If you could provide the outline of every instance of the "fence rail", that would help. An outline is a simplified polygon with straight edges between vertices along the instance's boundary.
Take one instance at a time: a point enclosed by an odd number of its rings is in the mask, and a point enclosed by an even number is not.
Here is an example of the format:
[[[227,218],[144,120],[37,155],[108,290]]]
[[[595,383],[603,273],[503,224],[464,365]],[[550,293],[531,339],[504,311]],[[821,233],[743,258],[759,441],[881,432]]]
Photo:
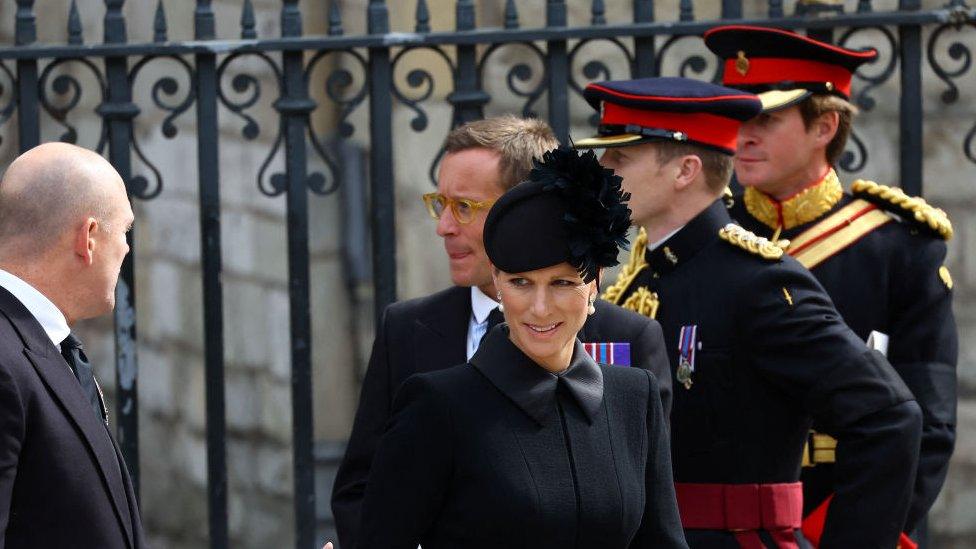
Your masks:
[[[39,143],[42,116],[63,127],[62,141],[77,142],[79,135],[70,118],[84,93],[97,94],[102,125],[96,149],[107,156],[122,175],[132,199],[150,201],[163,191],[163,175],[141,148],[132,126],[142,111],[132,98],[132,89],[147,65],[162,59],[176,64],[191,84],[184,90],[173,75],[160,76],[151,85],[153,104],[167,113],[160,129],[170,139],[178,133],[174,120],[195,108],[201,240],[205,359],[209,529],[212,548],[228,548],[223,305],[221,281],[220,193],[218,113],[240,120],[244,139],[255,140],[261,128],[249,111],[264,93],[276,94],[277,134],[257,173],[256,189],[270,197],[285,195],[288,242],[294,454],[296,544],[305,549],[316,545],[312,411],[308,193],[329,194],[337,189],[339,160],[324,145],[327,136],[314,132],[309,117],[321,105],[309,96],[310,77],[329,56],[342,55],[348,64],[335,66],[325,78],[327,101],[339,114],[336,135],[348,139],[356,130],[348,120],[353,111],[368,109],[371,230],[376,314],[396,298],[393,117],[395,107],[412,110],[411,130],[424,131],[429,123],[425,105],[431,98],[435,77],[425,68],[410,69],[404,85],[393,77],[408,52],[427,50],[449,66],[454,90],[445,98],[453,108],[452,125],[479,118],[493,98],[484,88],[484,73],[499,48],[518,44],[540,63],[544,74],[536,75],[524,58],[506,72],[507,89],[523,100],[522,114],[533,115],[544,96],[550,122],[563,141],[570,135],[570,100],[582,91],[574,66],[590,81],[612,75],[604,59],[585,60],[584,45],[602,41],[623,58],[633,77],[657,75],[678,41],[694,38],[720,21],[695,19],[695,1],[678,1],[677,20],[655,21],[653,0],[632,0],[632,23],[607,24],[605,1],[592,0],[587,25],[569,26],[566,1],[546,0],[544,27],[522,28],[516,1],[507,0],[501,8],[502,28],[477,28],[474,0],[455,0],[456,29],[433,32],[426,0],[416,0],[414,32],[390,32],[388,4],[382,0],[368,0],[366,34],[346,36],[338,0],[328,3],[326,35],[304,35],[298,0],[281,1],[281,36],[258,38],[252,1],[242,1],[239,40],[216,40],[214,12],[210,0],[195,0],[193,41],[169,42],[166,7],[172,3],[157,0],[152,43],[129,43],[122,9],[125,0],[105,0],[104,41],[85,45],[77,4],[70,2],[65,44],[37,44],[34,0],[16,0],[14,45],[0,48],[0,78],[10,83],[0,88],[0,127],[17,114],[18,147],[24,151]],[[925,61],[945,86],[941,99],[948,104],[959,100],[958,80],[970,72],[973,52],[954,37],[976,26],[976,9],[956,0],[936,9],[922,9],[919,0],[901,0],[894,11],[875,11],[871,0],[827,3],[798,0],[795,14],[786,14],[782,0],[768,0],[766,17],[743,20],[742,0],[722,0],[722,20],[806,30],[810,35],[845,45],[861,32],[879,32],[886,65],[865,67],[856,77],[855,103],[868,112],[876,105],[871,93],[900,70],[900,182],[911,193],[922,192],[922,68]],[[130,471],[138,486],[138,414],[134,266],[140,252],[134,248],[122,267],[115,314],[118,437]],[[721,66],[703,50],[676,62],[680,76],[719,80]],[[849,171],[859,171],[867,161],[868,151],[856,133],[840,166]],[[249,58],[275,77],[268,93],[260,76],[239,69],[242,58]],[[976,164],[976,121],[960,142],[967,158]],[[85,88],[76,75],[63,69],[72,63],[94,79],[98,89]],[[309,151],[325,163],[325,172],[308,172]],[[273,159],[284,154],[284,173],[269,173]],[[358,90],[352,84],[354,67],[366,77]],[[133,155],[146,167],[147,173],[135,173]],[[432,180],[439,154],[429,165]],[[228,82],[236,95],[225,93]],[[929,32],[923,48],[923,27]]]

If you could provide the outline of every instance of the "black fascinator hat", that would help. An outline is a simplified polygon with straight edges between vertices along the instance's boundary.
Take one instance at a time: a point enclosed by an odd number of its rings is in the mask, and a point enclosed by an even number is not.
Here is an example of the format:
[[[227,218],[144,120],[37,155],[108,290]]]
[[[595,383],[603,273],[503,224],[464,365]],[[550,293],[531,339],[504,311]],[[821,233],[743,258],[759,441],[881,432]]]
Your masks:
[[[495,202],[486,219],[483,235],[486,252],[493,264],[503,271],[513,273],[532,271],[566,262],[575,267],[586,282],[593,281],[600,268],[617,265],[618,250],[626,247],[631,212],[626,203],[630,195],[621,191],[621,178],[600,165],[593,151],[578,152],[565,146],[544,153],[542,161],[536,160],[527,181],[517,185]]]

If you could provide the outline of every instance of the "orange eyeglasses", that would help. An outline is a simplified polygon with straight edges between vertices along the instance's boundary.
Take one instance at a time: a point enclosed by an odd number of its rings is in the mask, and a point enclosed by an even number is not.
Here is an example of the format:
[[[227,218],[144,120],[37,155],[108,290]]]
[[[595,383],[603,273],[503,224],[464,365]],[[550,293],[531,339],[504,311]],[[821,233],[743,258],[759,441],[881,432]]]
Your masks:
[[[485,208],[489,208],[496,200],[482,201],[475,201],[468,199],[453,199],[435,192],[422,195],[428,212],[433,219],[440,219],[445,209],[449,207],[456,221],[462,224],[467,224],[473,221],[478,211]]]

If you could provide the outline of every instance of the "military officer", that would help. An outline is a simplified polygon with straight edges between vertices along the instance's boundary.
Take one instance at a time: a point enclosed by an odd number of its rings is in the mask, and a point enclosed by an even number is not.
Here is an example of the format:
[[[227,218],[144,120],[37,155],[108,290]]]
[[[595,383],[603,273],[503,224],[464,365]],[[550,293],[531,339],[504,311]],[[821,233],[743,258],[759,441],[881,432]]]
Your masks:
[[[874,60],[878,52],[845,49],[783,30],[741,26],[714,27],[704,35],[707,46],[725,60],[724,84],[760,93],[764,113],[740,126],[734,170],[746,192],[733,203],[732,216],[750,231],[782,242],[788,252],[811,271],[825,288],[847,324],[862,339],[887,352],[887,358],[915,396],[923,412],[923,430],[918,471],[905,529],[911,533],[925,516],[944,483],[955,437],[957,334],[951,306],[953,281],[944,263],[952,228],[944,212],[896,188],[864,180],[853,181],[850,192],[844,192],[834,168],[844,148],[857,109],[849,102],[852,74],[860,64]],[[831,437],[815,432],[808,447],[803,475],[806,514],[822,506],[834,489],[835,443]],[[816,524],[808,524],[805,530],[816,538]]]
[[[799,473],[803,448],[813,418],[838,440],[838,486],[820,546],[894,548],[907,510],[918,453],[922,415],[910,392],[880,353],[870,349],[843,322],[824,291],[810,273],[771,242],[733,224],[721,196],[729,181],[739,125],[758,114],[762,106],[754,94],[676,77],[591,83],[583,95],[602,114],[598,137],[576,141],[576,147],[605,148],[601,162],[622,177],[634,223],[642,227],[629,261],[604,298],[656,318],[661,323],[673,373],[672,444],[674,475],[681,518],[690,547],[797,547],[802,507]]]

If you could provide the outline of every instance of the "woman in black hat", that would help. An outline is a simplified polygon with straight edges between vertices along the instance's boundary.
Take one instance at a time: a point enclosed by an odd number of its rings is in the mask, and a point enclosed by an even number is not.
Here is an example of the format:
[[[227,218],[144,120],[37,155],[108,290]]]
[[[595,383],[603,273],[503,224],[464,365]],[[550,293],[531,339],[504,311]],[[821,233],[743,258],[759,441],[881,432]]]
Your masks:
[[[619,246],[625,245],[630,213],[617,176],[599,165],[595,156],[562,148],[546,153],[526,181],[502,196],[490,210],[484,229],[485,249],[495,268],[494,275],[506,321],[489,332],[469,364],[410,377],[398,391],[390,424],[377,452],[366,491],[360,549],[471,548],[483,547],[576,548],[687,547],[680,526],[671,475],[669,442],[655,378],[643,369],[596,364],[575,337],[597,297],[599,269],[615,265]]]

